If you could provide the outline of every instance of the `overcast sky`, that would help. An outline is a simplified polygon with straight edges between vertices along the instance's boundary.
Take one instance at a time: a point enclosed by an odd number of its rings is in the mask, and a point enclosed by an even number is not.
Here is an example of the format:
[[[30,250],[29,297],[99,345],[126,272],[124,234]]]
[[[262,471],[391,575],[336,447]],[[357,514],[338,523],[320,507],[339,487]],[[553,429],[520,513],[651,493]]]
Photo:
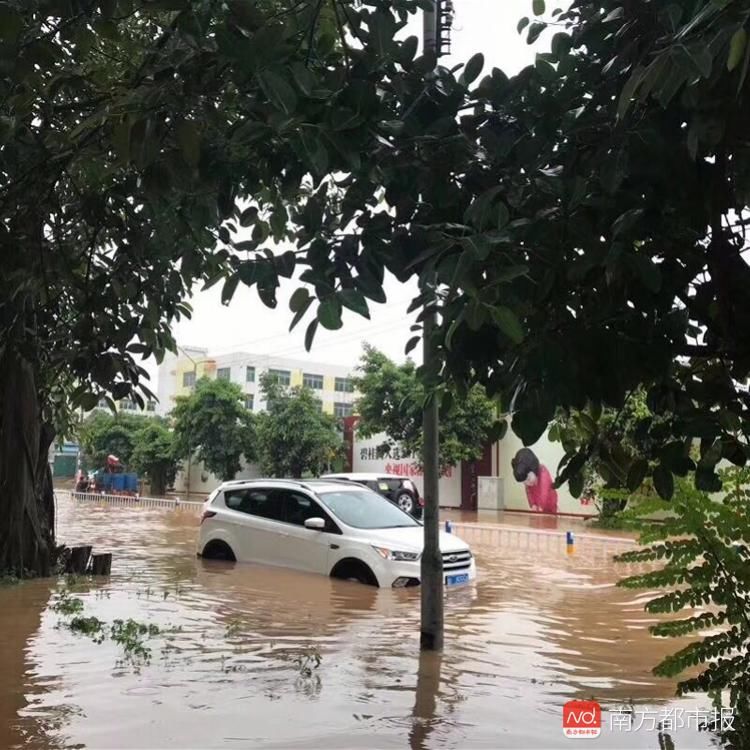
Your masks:
[[[402,285],[392,278],[386,281],[387,303],[380,305],[371,304],[371,321],[345,311],[343,328],[335,333],[319,329],[311,353],[306,355],[303,343],[305,322],[289,334],[288,329],[291,317],[288,306],[289,297],[298,285],[292,280],[284,280],[278,295],[278,307],[271,311],[258,300],[256,292],[240,285],[229,307],[220,304],[221,284],[208,291],[196,293],[192,300],[194,314],[192,320],[179,322],[174,330],[179,344],[208,347],[213,354],[242,350],[260,354],[296,357],[307,356],[316,361],[354,366],[365,340],[399,361],[404,358],[404,347],[411,335],[406,310],[415,293],[416,284]],[[516,25],[521,16],[531,15],[532,0],[454,0],[456,14],[452,38],[452,54],[440,61],[448,66],[464,62],[474,53],[481,51],[485,57],[485,73],[495,65],[511,75],[532,62],[545,37],[533,49],[526,44],[525,35],[517,34]],[[421,19],[415,19],[410,33],[421,35]]]

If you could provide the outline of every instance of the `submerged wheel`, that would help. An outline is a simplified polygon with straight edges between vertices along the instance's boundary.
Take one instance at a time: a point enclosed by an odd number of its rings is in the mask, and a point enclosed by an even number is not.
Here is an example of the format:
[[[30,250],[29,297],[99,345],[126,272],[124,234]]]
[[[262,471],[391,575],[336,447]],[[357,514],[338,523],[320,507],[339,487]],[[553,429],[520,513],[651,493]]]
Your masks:
[[[373,572],[364,562],[354,559],[345,559],[336,564],[331,573],[331,577],[342,580],[346,580],[355,581],[367,585],[378,587],[378,582]]]
[[[236,558],[230,546],[226,543],[220,540],[213,540],[206,545],[201,555],[204,559],[230,561],[235,562]]]

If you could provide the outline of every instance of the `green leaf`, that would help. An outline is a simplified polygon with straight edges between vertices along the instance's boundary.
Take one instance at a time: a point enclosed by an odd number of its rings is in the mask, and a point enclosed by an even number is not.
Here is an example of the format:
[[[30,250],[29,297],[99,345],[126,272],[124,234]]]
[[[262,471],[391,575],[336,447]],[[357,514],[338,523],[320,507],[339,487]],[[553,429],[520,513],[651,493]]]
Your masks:
[[[405,354],[409,354],[412,350],[416,348],[416,347],[423,338],[420,336],[415,336],[410,338],[406,345],[405,350]]]
[[[524,333],[522,325],[514,311],[505,306],[500,306],[492,310],[492,316],[499,329],[514,343],[518,344],[522,342],[524,338]]]
[[[307,312],[315,299],[312,295],[308,295],[304,302],[301,303],[295,313],[290,324],[289,330],[292,331],[298,324]],[[291,306],[291,300],[290,302],[290,308]],[[317,320],[313,321],[317,323]]]
[[[464,222],[473,225],[480,231],[482,231],[490,226],[494,217],[494,210],[493,205],[496,198],[503,190],[503,186],[496,186],[479,195],[469,206],[464,213]]]
[[[697,43],[684,49],[691,61],[703,78],[710,78],[713,66],[713,57],[707,45],[701,43]]]
[[[467,250],[473,253],[478,260],[484,260],[490,255],[491,247],[483,235],[476,234],[461,240],[461,245]]]
[[[465,85],[469,84],[476,80],[480,74],[484,65],[484,57],[482,53],[475,53],[467,62],[463,72],[459,79],[462,84]]]
[[[618,119],[623,119],[629,108],[635,93],[642,80],[645,70],[642,66],[638,66],[634,71],[622,89],[618,103],[617,114]]]
[[[336,297],[331,297],[321,302],[318,308],[317,317],[322,326],[329,330],[339,330],[342,326],[342,311],[341,304]]]
[[[306,96],[310,96],[316,87],[316,79],[312,72],[301,62],[295,62],[291,67],[292,74],[296,83],[299,88]]]
[[[545,0],[533,0],[532,8],[534,15],[539,16],[544,14],[546,9],[546,5]]]
[[[369,310],[366,299],[360,292],[355,289],[348,288],[342,290],[339,294],[342,304],[349,309],[368,319],[370,318]]]
[[[524,18],[521,18],[517,25],[517,31],[519,34],[529,25],[530,21],[531,20],[527,17],[522,17]]]
[[[492,280],[492,284],[506,283],[529,273],[529,266],[522,264],[515,265],[504,267],[494,272]]]
[[[311,297],[309,290],[305,287],[299,287],[292,295],[289,303],[289,307],[292,312],[299,312],[309,301]]]
[[[484,305],[476,299],[472,299],[464,310],[464,317],[470,330],[477,331],[482,327],[486,319],[486,309]]]
[[[305,339],[304,343],[306,351],[310,352],[314,338],[314,337],[318,327],[318,320],[314,318],[308,326],[305,335]]]
[[[509,209],[505,203],[499,200],[497,207],[497,228],[501,229],[507,225],[509,221],[510,217]]]
[[[239,274],[235,274],[227,278],[222,289],[221,298],[222,304],[227,305],[233,297],[240,280]]]
[[[86,411],[90,411],[97,407],[99,399],[98,395],[93,393],[88,392],[80,395],[77,400],[79,405]]]
[[[536,21],[530,25],[528,34],[527,39],[527,44],[531,45],[535,43],[538,39],[542,33],[547,27],[547,24],[543,22],[536,22]]]
[[[745,29],[742,27],[735,31],[731,39],[729,52],[727,62],[727,69],[731,72],[739,65],[742,60],[746,48],[748,35]]]
[[[200,163],[201,147],[201,138],[197,123],[189,120],[183,120],[177,125],[175,133],[177,141],[186,162],[191,166],[196,166]]]
[[[623,7],[616,7],[602,19],[602,23],[607,23],[624,18],[625,13]]]
[[[24,25],[23,17],[14,9],[8,6],[6,2],[0,5],[0,40],[11,43],[15,42]]]
[[[569,491],[574,498],[579,498],[583,492],[584,486],[584,476],[582,472],[577,472],[569,478],[568,485]]]
[[[660,465],[654,470],[653,476],[654,486],[661,499],[668,500],[672,498],[674,491],[674,479],[671,471]]]
[[[640,487],[644,480],[648,471],[648,462],[644,459],[637,459],[631,466],[628,472],[626,483],[627,488],[632,492],[634,492]]]
[[[655,294],[659,292],[662,286],[662,276],[660,268],[651,259],[644,255],[639,253],[633,257],[635,267],[644,286],[651,292]]]
[[[243,227],[247,227],[252,225],[256,221],[258,214],[258,207],[251,206],[242,211],[240,218],[240,225]]]
[[[311,170],[315,175],[321,176],[327,173],[329,159],[329,154],[322,141],[321,137],[316,133],[314,134],[302,129],[300,136],[306,158],[310,166]]]
[[[284,111],[287,115],[291,115],[296,109],[297,105],[297,97],[293,89],[287,81],[278,74],[271,71],[262,71],[258,76],[259,83],[264,93],[275,106]]]

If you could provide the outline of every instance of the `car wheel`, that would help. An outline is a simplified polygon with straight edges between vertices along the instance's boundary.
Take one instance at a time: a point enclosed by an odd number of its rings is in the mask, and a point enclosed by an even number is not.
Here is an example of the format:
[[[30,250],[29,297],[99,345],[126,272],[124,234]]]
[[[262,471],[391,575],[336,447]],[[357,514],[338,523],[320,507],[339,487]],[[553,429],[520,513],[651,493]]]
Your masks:
[[[402,492],[397,495],[396,500],[397,505],[405,512],[411,514],[414,508],[414,502],[413,498],[411,494],[407,492]]]
[[[201,556],[205,559],[214,560],[220,560],[232,562],[236,562],[236,558],[231,548],[225,542],[218,540],[213,540],[207,544],[203,551]]]
[[[367,585],[378,587],[378,582],[372,570],[364,563],[356,559],[347,559],[338,563],[331,572],[331,577],[342,580],[346,580],[358,582]]]

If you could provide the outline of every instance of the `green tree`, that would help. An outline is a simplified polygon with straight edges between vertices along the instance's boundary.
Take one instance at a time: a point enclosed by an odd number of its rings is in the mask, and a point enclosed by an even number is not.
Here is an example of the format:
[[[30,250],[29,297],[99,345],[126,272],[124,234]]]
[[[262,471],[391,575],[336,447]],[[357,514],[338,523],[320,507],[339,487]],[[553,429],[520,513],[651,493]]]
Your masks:
[[[649,627],[656,637],[698,636],[686,646],[667,657],[653,669],[655,674],[670,678],[693,672],[678,683],[678,694],[706,692],[720,705],[727,700],[734,713],[733,727],[724,733],[729,747],[744,748],[750,739],[750,558],[750,470],[732,468],[720,470],[727,491],[721,501],[695,489],[693,483],[681,478],[677,483],[672,504],[652,499],[626,515],[643,529],[640,540],[644,548],[620,555],[618,561],[630,563],[646,563],[652,568],[647,572],[629,577],[619,582],[622,587],[662,591],[644,607],[650,614],[677,615]],[[636,521],[640,513],[669,509],[673,512],[664,522],[655,524]]]
[[[132,469],[144,475],[148,478],[151,493],[158,496],[164,495],[167,489],[174,481],[179,464],[175,456],[174,434],[165,423],[157,419],[150,419],[135,433],[133,448],[130,464]]]
[[[369,8],[345,0],[305,1],[280,9],[277,3],[128,0],[5,0],[0,9],[0,244],[3,260],[3,283],[0,292],[0,449],[0,569],[49,573],[54,555],[54,504],[46,451],[56,433],[70,430],[72,407],[93,408],[101,397],[143,399],[145,370],[136,361],[174,346],[169,324],[191,311],[186,300],[195,282],[224,282],[223,297],[228,303],[240,281],[254,285],[265,303],[273,307],[280,278],[292,276],[296,253],[274,254],[270,242],[294,235],[305,249],[314,241],[329,203],[342,197],[329,176],[368,171],[362,157],[370,153],[392,115],[379,99],[386,81],[398,78],[400,65],[414,60],[413,44],[393,40],[416,1],[396,0]],[[318,286],[324,298],[335,288]],[[356,50],[346,40],[358,38]]]
[[[255,429],[253,414],[244,407],[244,392],[238,385],[226,380],[202,378],[197,381],[194,392],[190,395],[178,397],[172,415],[174,422],[174,455],[183,459],[191,459],[194,455],[211,472],[224,481],[233,479],[242,466],[242,456],[248,463],[254,459],[255,441],[252,437]]]
[[[378,177],[362,172],[340,184],[337,211],[318,193],[326,207],[310,252],[297,257],[308,285],[291,300],[296,323],[318,298],[315,318],[308,327],[308,344],[318,326],[337,328],[344,307],[366,313],[366,298],[383,300],[382,281],[385,268],[402,280],[418,275],[423,292],[412,303],[415,308],[436,297],[442,321],[434,337],[438,355],[422,375],[433,388],[451,380],[466,388],[479,381],[512,415],[512,429],[528,444],[534,444],[560,409],[620,410],[631,392],[643,387],[654,420],[670,417],[674,444],[666,450],[655,437],[647,468],[660,492],[668,497],[675,479],[692,468],[683,457],[694,439],[702,444],[694,475],[698,487],[711,492],[720,488],[715,468],[721,458],[743,466],[748,456],[750,397],[739,386],[750,377],[748,342],[750,268],[744,258],[749,179],[745,127],[750,111],[748,88],[747,1],[697,0],[693,5],[575,0],[566,11],[545,15],[545,3],[536,3],[537,18],[521,22],[531,44],[549,31],[552,49],[511,79],[496,69],[481,77],[483,58],[475,55],[460,72],[439,68],[431,78],[424,76],[425,60],[404,61],[398,84],[382,91],[381,106],[392,113],[387,130],[367,155]],[[565,456],[558,479],[579,485],[587,450]]]
[[[399,366],[375,348],[365,345],[354,386],[361,394],[355,406],[360,419],[357,432],[365,438],[384,432],[388,439],[381,449],[386,454],[398,445],[409,455],[421,456],[423,435],[422,414],[427,391],[415,364],[410,359]],[[481,386],[474,386],[463,394],[454,394],[448,391],[441,392],[441,402],[439,454],[441,469],[458,465],[462,462],[479,459],[488,443],[503,436],[506,422],[498,420],[496,405],[489,399]]]
[[[689,447],[679,440],[673,440],[671,415],[654,415],[648,407],[646,394],[643,389],[638,389],[629,395],[619,410],[608,408],[597,410],[590,407],[582,410],[561,410],[552,423],[548,434],[550,439],[561,443],[567,456],[582,454],[587,457],[583,470],[571,478],[570,489],[574,495],[587,495],[598,504],[601,522],[614,522],[614,516],[626,507],[630,493],[644,494],[644,483],[653,488],[649,469],[654,466],[650,457],[666,451],[677,452],[672,459],[676,465],[678,457],[682,460],[685,471],[694,466]],[[669,477],[658,470],[653,477],[657,482],[669,481]]]
[[[136,442],[136,437],[140,430],[154,419],[146,416],[136,415],[120,411],[115,413],[101,409],[97,409],[86,417],[78,431],[79,439],[86,468],[96,469],[104,466],[107,456],[112,454],[118,457],[126,466],[130,464]]]
[[[299,478],[306,474],[320,475],[343,453],[343,436],[335,418],[323,412],[322,403],[310,389],[302,387],[285,388],[266,373],[261,380],[261,386],[266,402],[266,411],[258,415],[257,432],[258,457],[262,472],[270,476]]]

